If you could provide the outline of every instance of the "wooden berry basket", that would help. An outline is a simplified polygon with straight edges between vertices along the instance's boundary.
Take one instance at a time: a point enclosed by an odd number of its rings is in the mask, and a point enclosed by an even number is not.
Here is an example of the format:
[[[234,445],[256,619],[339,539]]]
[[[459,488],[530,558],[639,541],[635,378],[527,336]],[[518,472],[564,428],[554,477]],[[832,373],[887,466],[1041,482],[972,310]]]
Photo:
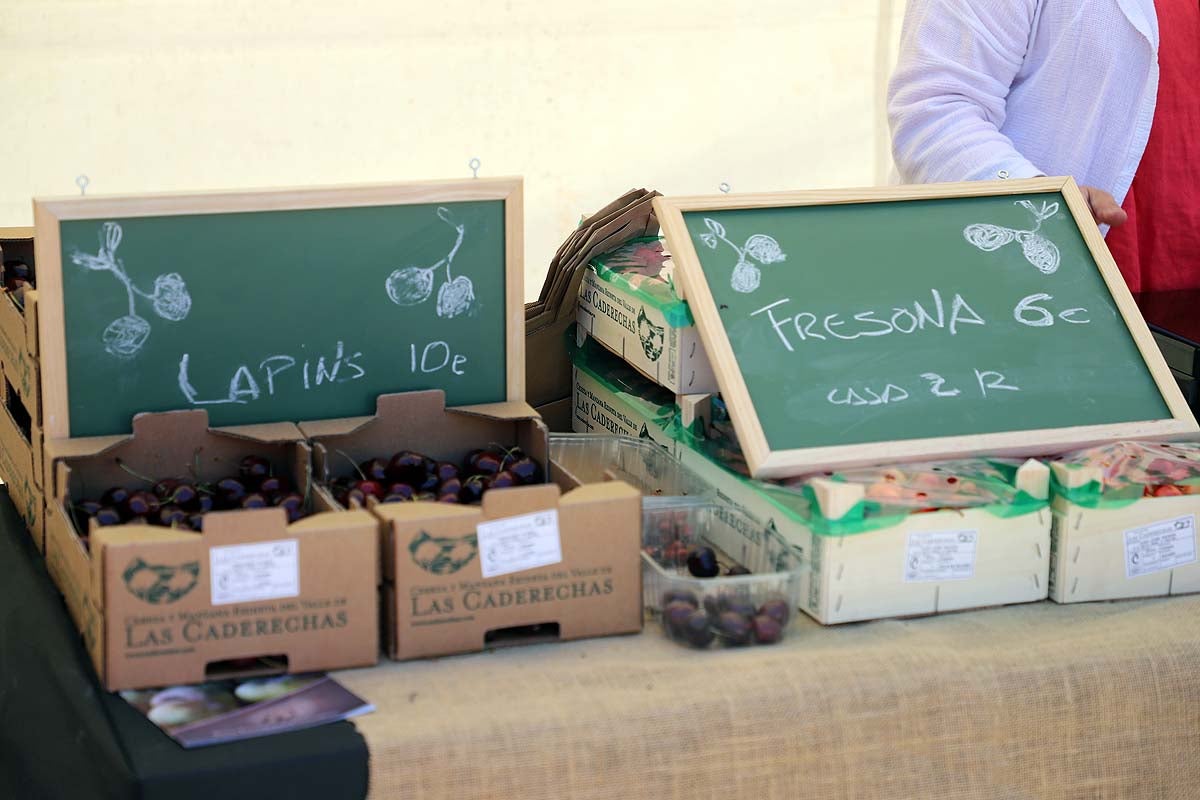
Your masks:
[[[1200,561],[1197,557],[1196,523],[1200,516],[1200,494],[1143,497],[1122,503],[1111,502],[1091,507],[1075,502],[1068,496],[1073,490],[1100,481],[1099,469],[1086,467],[1075,468],[1056,462],[1051,465],[1055,479],[1053,501],[1052,555],[1049,598],[1059,603],[1067,603],[1182,594],[1200,592]]]

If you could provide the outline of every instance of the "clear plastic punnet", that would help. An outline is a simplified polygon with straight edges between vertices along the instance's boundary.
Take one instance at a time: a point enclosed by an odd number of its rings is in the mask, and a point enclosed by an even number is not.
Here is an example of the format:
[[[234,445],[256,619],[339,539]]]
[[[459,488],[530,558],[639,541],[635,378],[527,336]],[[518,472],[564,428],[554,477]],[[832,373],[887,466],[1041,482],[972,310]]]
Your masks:
[[[663,447],[651,440],[619,435],[553,433],[549,439],[552,468],[562,469],[584,483],[592,483],[607,480],[622,480],[639,489],[646,496],[685,496],[714,495],[712,488],[693,472],[682,465]]]
[[[783,639],[799,605],[804,558],[799,549],[791,546],[775,531],[738,509],[717,504],[706,498],[663,498],[643,499],[643,586],[645,610],[660,622],[664,634],[676,642],[694,648],[772,644]]]

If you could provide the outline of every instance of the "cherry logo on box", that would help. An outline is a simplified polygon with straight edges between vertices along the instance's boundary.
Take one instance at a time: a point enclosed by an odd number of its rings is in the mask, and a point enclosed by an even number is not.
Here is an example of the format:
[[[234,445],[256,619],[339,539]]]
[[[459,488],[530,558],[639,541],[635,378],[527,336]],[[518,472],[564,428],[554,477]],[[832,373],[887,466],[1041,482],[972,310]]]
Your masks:
[[[639,338],[646,356],[650,361],[657,361],[662,353],[664,341],[665,327],[653,324],[647,317],[644,306],[639,310],[638,323],[638,330]]]
[[[472,561],[478,552],[477,535],[473,533],[460,537],[434,537],[422,530],[410,543],[408,548],[414,563],[431,574],[444,575],[456,573]]]
[[[176,602],[194,589],[198,582],[201,567],[198,561],[189,562],[178,565],[151,565],[139,557],[132,560],[122,574],[123,581],[131,594],[151,604],[168,604]]]

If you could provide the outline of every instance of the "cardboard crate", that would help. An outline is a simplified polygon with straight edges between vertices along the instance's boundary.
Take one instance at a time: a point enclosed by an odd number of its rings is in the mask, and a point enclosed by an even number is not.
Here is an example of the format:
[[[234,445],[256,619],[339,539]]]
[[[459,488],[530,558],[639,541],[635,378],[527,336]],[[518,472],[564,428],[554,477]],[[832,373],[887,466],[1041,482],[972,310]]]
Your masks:
[[[813,530],[811,511],[801,496],[772,489],[770,484],[749,479],[715,462],[683,434],[675,452],[681,463],[708,484],[720,502],[739,507],[778,532],[803,553],[810,567],[802,576],[802,610],[824,625],[883,618],[929,615],[949,611],[1038,601],[1048,597],[1051,516],[1048,504],[1049,469],[1037,461],[1027,462],[1018,473],[1018,485],[1033,497],[1047,501],[1045,505],[1022,515],[1003,517],[982,508],[912,514],[890,527],[853,534],[829,535]],[[951,562],[970,569],[969,577],[944,578],[930,573],[912,575],[908,567],[910,558],[939,548],[951,551]],[[835,483],[815,493],[826,518],[839,518],[861,498],[862,487]],[[687,428],[697,420],[711,420],[711,409],[698,397],[682,406],[680,421]],[[960,533],[969,539],[955,544]]]
[[[1149,497],[1091,508],[1071,501],[1063,491],[1077,488],[1101,477],[1095,468],[1072,469],[1058,462],[1052,464],[1056,483],[1053,499],[1052,559],[1050,599],[1063,603],[1183,594],[1200,592],[1200,561],[1197,557],[1196,523],[1200,516],[1200,495]]]
[[[209,430],[204,411],[179,411],[135,416],[132,436],[48,440],[47,451],[54,475],[47,505],[47,564],[83,637],[103,685],[110,690],[189,684],[258,670],[264,657],[295,673],[372,665],[378,658],[378,521],[365,511],[314,515],[289,524],[282,508],[213,512],[205,516],[203,533],[143,525],[123,525],[77,531],[70,509],[71,500],[100,495],[108,486],[141,486],[122,466],[154,478],[194,475],[207,482],[235,473],[241,457],[260,454],[304,488],[309,475],[309,449],[295,424],[280,424]]]
[[[42,427],[41,389],[38,365],[39,347],[37,291],[33,287],[25,287],[14,292],[0,291],[0,368],[38,425]],[[5,260],[20,259],[34,266],[34,228],[0,228],[0,249]]]
[[[674,414],[674,404],[661,404],[633,395],[615,391],[587,371],[575,367],[572,406],[572,430],[577,433],[600,433],[631,436],[649,440],[670,451],[674,449],[674,442],[664,429]]]
[[[577,324],[598,342],[649,379],[676,394],[692,394],[718,391],[716,378],[696,328],[686,311],[686,305],[673,292],[675,313],[669,316],[659,305],[642,296],[618,275],[607,281],[598,274],[594,265],[585,272],[580,292],[576,315]]]
[[[0,413],[0,478],[8,485],[10,496],[39,550],[44,552],[45,506],[43,487],[43,437],[41,429],[24,409],[24,405],[7,380],[0,380],[0,404],[4,405]]]
[[[562,640],[639,631],[641,626],[640,494],[630,486],[618,482],[574,488],[560,496],[560,487],[550,484],[487,491],[480,506],[424,502],[370,504],[383,524],[385,651],[398,660],[476,651],[489,647],[550,639]],[[355,463],[405,450],[460,464],[470,451],[494,443],[507,447],[517,445],[540,464],[548,464],[547,427],[526,403],[504,403],[446,409],[442,391],[380,396],[374,417],[301,423],[301,428],[313,443],[315,468],[323,483],[352,471]],[[531,560],[504,562],[502,549],[495,552],[499,561],[488,560],[490,549],[521,540],[539,556]],[[320,484],[315,494],[322,508],[338,508],[330,492]],[[497,566],[484,577],[484,562]]]
[[[578,433],[600,433],[648,439],[669,450],[674,450],[674,441],[668,432],[678,413],[678,398],[635,372],[624,362],[598,345],[577,327],[570,335],[577,343],[570,352],[573,362],[572,431]]]

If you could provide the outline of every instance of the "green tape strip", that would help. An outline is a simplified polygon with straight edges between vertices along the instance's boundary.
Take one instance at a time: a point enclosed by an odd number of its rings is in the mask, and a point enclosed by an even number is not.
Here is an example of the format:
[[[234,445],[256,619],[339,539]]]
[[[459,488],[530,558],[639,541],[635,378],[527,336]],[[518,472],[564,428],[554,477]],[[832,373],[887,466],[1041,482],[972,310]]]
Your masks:
[[[845,515],[836,519],[826,518],[820,513],[814,490],[810,486],[788,487],[747,477],[728,467],[729,443],[716,444],[701,433],[701,423],[697,422],[689,429],[677,424],[671,432],[676,440],[698,452],[754,491],[760,492],[791,517],[821,536],[836,537],[860,534],[897,526],[913,514],[910,510],[896,511],[875,501],[865,500],[859,502]],[[997,493],[1006,496],[1006,501],[971,507],[1001,518],[1013,518],[1048,509],[1048,499],[1039,499],[1011,485],[1011,480],[1015,480],[1016,466],[988,461],[989,465],[1009,475],[1010,483],[1003,483],[984,477],[971,478],[978,482],[985,483]],[[833,475],[830,480],[843,480],[839,475]]]

